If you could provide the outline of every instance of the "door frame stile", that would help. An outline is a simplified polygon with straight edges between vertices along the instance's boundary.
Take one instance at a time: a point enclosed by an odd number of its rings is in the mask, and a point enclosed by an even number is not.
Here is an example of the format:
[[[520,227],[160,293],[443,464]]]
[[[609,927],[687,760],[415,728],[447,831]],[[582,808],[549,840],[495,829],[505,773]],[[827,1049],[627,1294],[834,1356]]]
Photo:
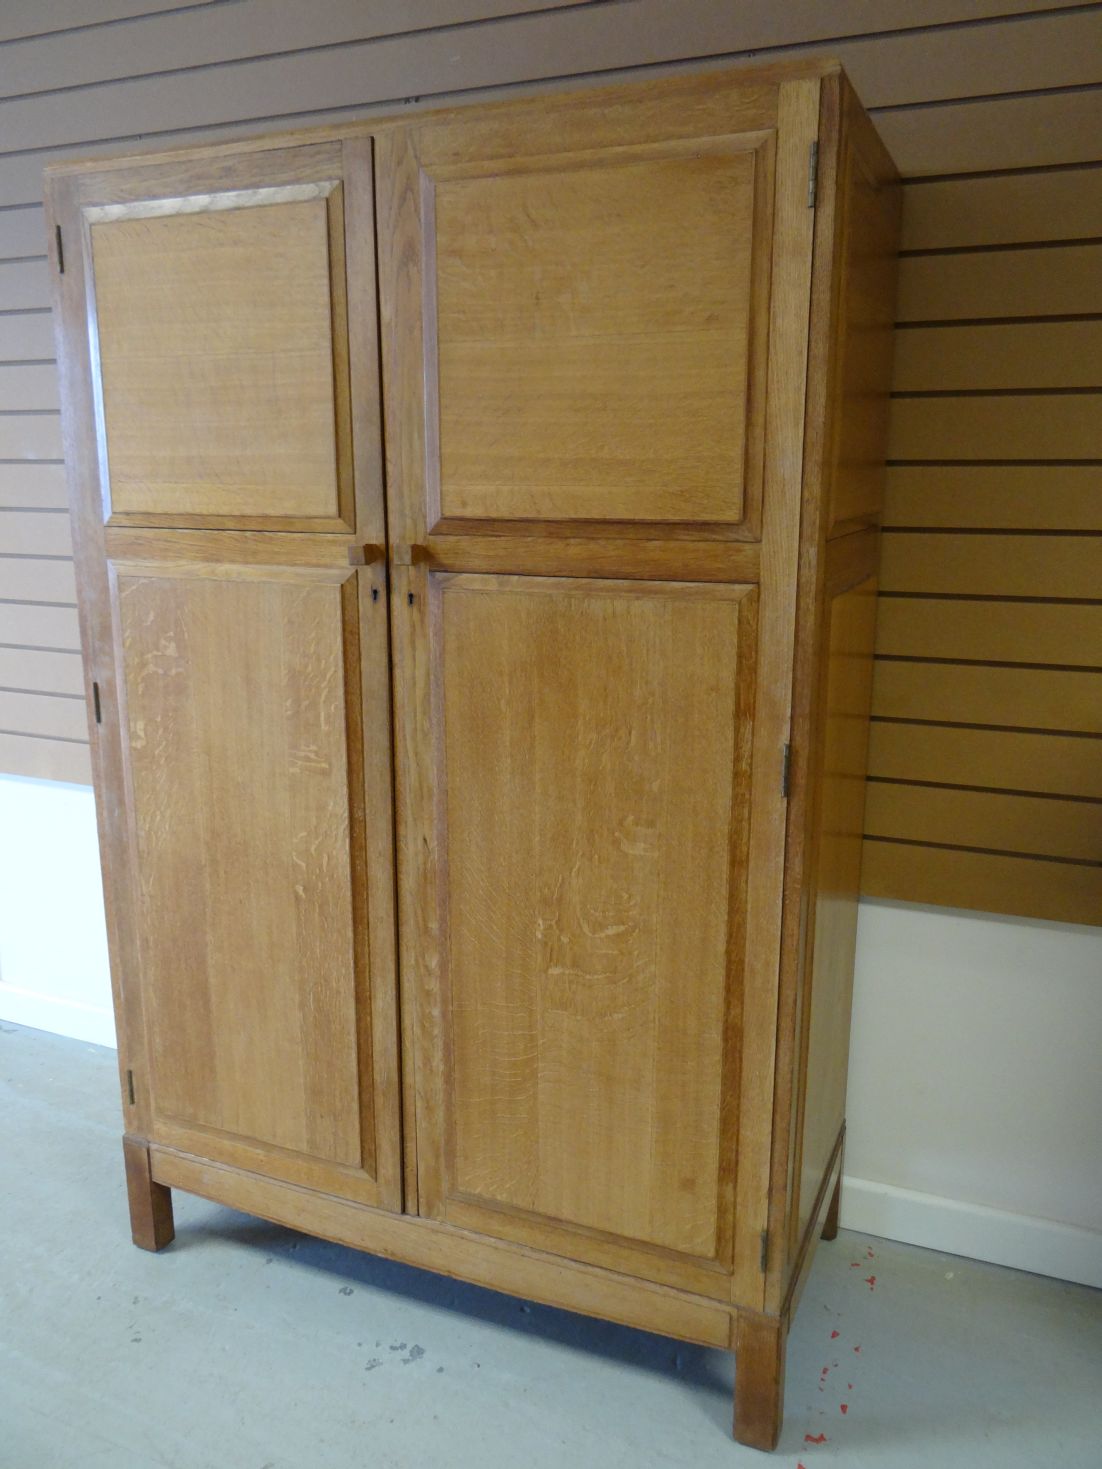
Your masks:
[[[134,883],[128,813],[109,793],[123,789],[120,707],[113,648],[112,613],[103,519],[100,513],[102,490],[90,351],[89,299],[81,213],[81,175],[48,177],[44,198],[48,235],[56,239],[59,228],[68,243],[63,273],[54,259],[51,273],[56,354],[64,412],[61,419],[78,590],[77,598],[104,897],[110,974],[117,1029],[119,1082],[126,1133],[147,1138],[151,1122],[148,1059],[136,934],[132,917]],[[98,687],[101,721],[92,718],[93,681]]]
[[[755,709],[747,926],[748,938],[744,986],[732,1301],[744,1308],[761,1311],[766,1297],[760,1239],[769,1226],[768,1209],[787,800],[781,785],[783,746],[790,738],[795,621],[814,210],[808,207],[806,170],[811,146],[819,131],[820,79],[781,82],[779,89],[766,426],[766,469],[762,533],[759,665],[761,671]],[[767,1251],[770,1257],[777,1243],[770,1237]]]

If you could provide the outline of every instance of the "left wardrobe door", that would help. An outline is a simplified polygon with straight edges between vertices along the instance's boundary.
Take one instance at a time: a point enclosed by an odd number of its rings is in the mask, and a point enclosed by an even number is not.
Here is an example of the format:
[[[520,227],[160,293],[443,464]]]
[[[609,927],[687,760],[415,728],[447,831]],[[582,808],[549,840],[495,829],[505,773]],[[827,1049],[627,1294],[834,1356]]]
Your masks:
[[[82,622],[127,1129],[154,1144],[388,1208],[401,1208],[387,615],[370,138],[53,174],[47,191],[52,223],[58,225],[58,332]]]

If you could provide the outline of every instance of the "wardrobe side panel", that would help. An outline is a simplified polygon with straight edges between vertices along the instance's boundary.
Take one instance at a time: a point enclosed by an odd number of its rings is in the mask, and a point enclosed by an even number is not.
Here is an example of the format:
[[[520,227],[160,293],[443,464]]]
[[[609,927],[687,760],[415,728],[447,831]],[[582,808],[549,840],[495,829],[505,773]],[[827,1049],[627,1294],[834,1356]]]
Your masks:
[[[837,173],[835,249],[839,252],[826,384],[822,500],[810,538],[805,606],[813,607],[802,634],[809,640],[808,713],[800,886],[799,983],[795,1012],[791,1148],[788,1164],[787,1269],[794,1272],[815,1241],[806,1239],[843,1129],[876,609],[877,525],[882,500],[900,207],[898,175],[868,119],[844,79],[841,84],[841,142]]]

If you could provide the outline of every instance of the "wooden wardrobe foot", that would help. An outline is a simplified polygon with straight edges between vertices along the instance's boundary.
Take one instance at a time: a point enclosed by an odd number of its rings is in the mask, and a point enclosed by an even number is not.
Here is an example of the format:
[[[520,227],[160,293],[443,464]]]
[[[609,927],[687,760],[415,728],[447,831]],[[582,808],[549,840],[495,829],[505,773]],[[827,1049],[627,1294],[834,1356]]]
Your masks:
[[[158,1251],[171,1243],[174,1237],[173,1213],[170,1188],[154,1181],[151,1172],[148,1144],[138,1139],[124,1136],[123,1147],[132,1235],[135,1246],[151,1251]]]
[[[839,1230],[840,1199],[842,1175],[840,1170],[822,1227],[821,1238],[826,1241],[831,1241],[835,1239]]]
[[[765,1450],[774,1450],[779,1438],[783,1414],[783,1408],[787,1323],[780,1318],[751,1315],[740,1311],[737,1328],[734,1401],[734,1437],[740,1444]]]

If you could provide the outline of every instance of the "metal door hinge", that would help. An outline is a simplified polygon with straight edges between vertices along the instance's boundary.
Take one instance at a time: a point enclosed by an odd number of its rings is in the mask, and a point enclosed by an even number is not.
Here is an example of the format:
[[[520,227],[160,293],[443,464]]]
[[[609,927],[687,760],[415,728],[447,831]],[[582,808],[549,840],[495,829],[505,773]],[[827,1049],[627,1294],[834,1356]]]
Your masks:
[[[789,797],[791,768],[791,743],[785,743],[783,747],[782,761],[781,792],[784,798]]]
[[[136,1099],[135,1092],[134,1075],[132,1069],[128,1069],[126,1073],[127,1081],[127,1088],[129,1105],[134,1106]]]
[[[812,209],[816,207],[817,192],[818,156],[819,145],[817,140],[810,143],[809,158],[808,203],[808,207]]]
[[[93,681],[92,688],[94,717],[97,724],[102,724],[102,711],[100,689],[97,681]]]
[[[768,1230],[762,1230],[760,1236],[760,1272],[765,1275],[767,1269],[768,1249]]]
[[[55,232],[57,266],[59,274],[64,274],[65,270],[62,230],[60,225],[55,225]]]

